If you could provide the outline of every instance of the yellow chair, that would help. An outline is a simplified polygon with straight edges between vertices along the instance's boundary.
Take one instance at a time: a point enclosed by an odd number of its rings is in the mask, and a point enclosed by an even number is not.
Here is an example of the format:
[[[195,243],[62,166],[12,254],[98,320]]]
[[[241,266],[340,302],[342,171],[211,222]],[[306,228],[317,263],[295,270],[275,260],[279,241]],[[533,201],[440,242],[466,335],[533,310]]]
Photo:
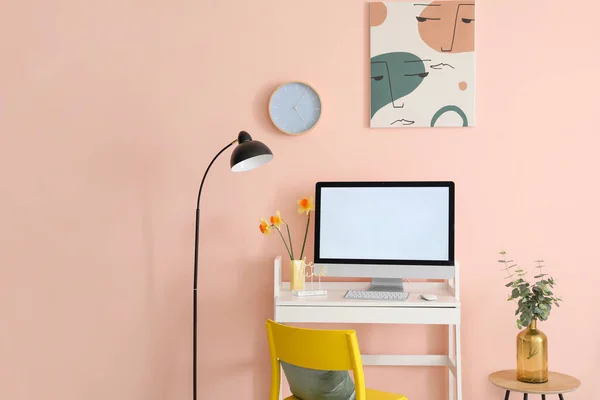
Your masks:
[[[278,400],[280,393],[280,361],[301,367],[319,370],[327,370],[338,371],[349,370],[353,371],[356,394],[356,400],[408,400],[405,396],[369,389],[365,387],[362,359],[361,359],[356,332],[352,330],[321,330],[291,327],[268,320],[267,325],[268,340],[271,358],[272,378],[271,383],[270,400]],[[290,396],[285,400],[297,400],[296,396]]]

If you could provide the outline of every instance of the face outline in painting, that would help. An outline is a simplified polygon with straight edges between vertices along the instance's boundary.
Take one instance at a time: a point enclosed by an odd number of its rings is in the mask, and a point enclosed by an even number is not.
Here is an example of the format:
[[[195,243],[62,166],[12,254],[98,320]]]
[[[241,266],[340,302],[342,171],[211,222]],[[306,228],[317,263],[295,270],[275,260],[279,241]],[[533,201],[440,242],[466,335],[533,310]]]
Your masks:
[[[457,53],[470,52],[474,51],[475,3],[466,1],[435,1],[429,4],[414,3],[418,15],[416,18],[420,36],[425,43],[434,50],[443,53]]]
[[[404,104],[395,102],[406,96],[416,89],[429,74],[425,69],[424,61],[414,54],[406,52],[393,52],[379,55],[371,58],[371,119],[379,109],[389,104],[396,108],[402,108]]]

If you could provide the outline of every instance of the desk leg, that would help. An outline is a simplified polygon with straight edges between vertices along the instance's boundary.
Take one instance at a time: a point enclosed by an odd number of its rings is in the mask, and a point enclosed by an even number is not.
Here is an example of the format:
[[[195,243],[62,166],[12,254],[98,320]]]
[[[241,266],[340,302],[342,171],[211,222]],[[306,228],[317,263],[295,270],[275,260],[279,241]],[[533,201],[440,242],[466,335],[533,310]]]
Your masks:
[[[455,326],[455,342],[456,348],[455,346],[456,352],[455,356],[456,362],[456,380],[457,396],[457,400],[462,400],[462,364],[461,357],[462,359],[461,352],[461,342],[460,323]]]
[[[448,357],[452,362],[456,363],[455,353],[455,342],[454,325],[448,325]],[[455,400],[455,382],[456,377],[453,373],[451,368],[448,368],[448,400]]]
[[[461,359],[460,332],[460,325],[448,325],[448,356],[455,366],[455,374],[449,367],[448,376],[448,400],[462,400],[462,382]]]

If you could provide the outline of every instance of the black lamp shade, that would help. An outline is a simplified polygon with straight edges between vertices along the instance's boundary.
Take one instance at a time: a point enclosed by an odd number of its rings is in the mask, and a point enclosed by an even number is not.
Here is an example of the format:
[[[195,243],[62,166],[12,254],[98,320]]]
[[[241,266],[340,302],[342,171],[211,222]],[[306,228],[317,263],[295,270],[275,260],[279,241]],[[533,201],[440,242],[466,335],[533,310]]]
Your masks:
[[[243,131],[238,134],[238,146],[233,150],[230,162],[232,172],[242,172],[251,170],[261,166],[267,163],[273,159],[273,154],[269,148],[260,141],[253,140],[247,132]]]

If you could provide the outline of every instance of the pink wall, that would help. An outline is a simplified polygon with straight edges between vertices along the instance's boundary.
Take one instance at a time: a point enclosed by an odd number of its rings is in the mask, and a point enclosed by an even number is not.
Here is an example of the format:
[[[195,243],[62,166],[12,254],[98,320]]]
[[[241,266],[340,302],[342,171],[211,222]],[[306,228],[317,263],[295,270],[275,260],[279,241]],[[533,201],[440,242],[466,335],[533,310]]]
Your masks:
[[[597,109],[598,79],[597,4],[590,0],[567,2],[480,1],[477,17],[477,128],[453,130],[368,130],[368,3],[343,0],[168,1],[35,1],[3,6],[0,27],[1,64],[0,117],[0,224],[0,399],[139,400],[186,399],[191,397],[191,300],[194,204],[200,176],[215,153],[243,128],[271,147],[277,156],[270,166],[247,174],[230,174],[226,156],[215,164],[203,197],[200,298],[201,399],[266,399],[269,375],[264,323],[271,314],[271,259],[284,251],[276,238],[262,238],[257,230],[257,218],[280,208],[296,227],[295,198],[312,192],[316,180],[370,179],[375,180],[453,179],[457,186],[457,252],[462,264],[463,289],[464,399],[501,398],[502,393],[487,382],[489,372],[514,366],[513,306],[505,301],[506,291],[495,253],[504,247],[524,265],[542,256],[558,279],[564,303],[541,328],[550,336],[550,368],[579,376],[584,386],[569,399],[592,398],[600,362],[600,329],[596,289],[600,276],[597,259],[599,215]],[[268,121],[266,101],[280,82],[296,79],[310,82],[322,95],[324,114],[316,130],[302,137],[288,137],[278,132]],[[436,328],[360,327],[361,346],[367,351],[443,351],[443,330]],[[405,393],[412,399],[443,399],[443,373],[437,369],[367,368],[369,384]]]

